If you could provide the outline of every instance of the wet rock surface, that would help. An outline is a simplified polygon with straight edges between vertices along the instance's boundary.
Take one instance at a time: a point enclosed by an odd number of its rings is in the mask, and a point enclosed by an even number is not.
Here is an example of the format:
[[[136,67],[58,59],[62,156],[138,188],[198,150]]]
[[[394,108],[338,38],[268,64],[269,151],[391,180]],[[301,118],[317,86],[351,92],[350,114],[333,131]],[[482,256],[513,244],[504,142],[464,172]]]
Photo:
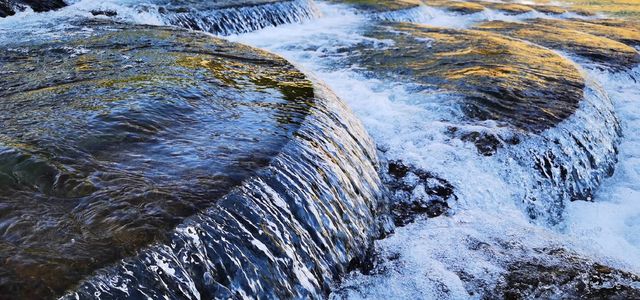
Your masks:
[[[0,1],[0,18],[9,16],[15,14],[15,12],[11,4],[8,0],[4,0]]]
[[[41,297],[59,294],[93,270],[130,255],[152,242],[165,241],[172,228],[186,218],[211,205],[241,182],[269,164],[305,120],[317,97],[310,81],[284,60],[268,53],[199,34],[171,29],[87,21],[76,26],[93,30],[68,31],[62,38],[20,44],[19,40],[0,49],[1,76],[0,81],[1,115],[0,154],[0,196],[2,225],[0,294],[24,298]]]
[[[453,185],[441,178],[427,171],[411,166],[406,165],[401,161],[389,161],[387,164],[387,173],[385,176],[385,182],[390,191],[391,197],[391,211],[394,218],[394,222],[396,226],[404,226],[412,222],[417,218],[423,216],[431,218],[446,214],[450,208],[449,203],[457,200]]]
[[[603,265],[562,247],[550,245],[530,249],[520,241],[501,236],[480,240],[475,232],[455,240],[457,244],[448,246],[459,249],[453,253],[459,253],[461,248],[468,257],[448,258],[446,250],[424,253],[417,250],[410,252],[394,252],[383,246],[371,260],[369,269],[362,273],[352,273],[353,277],[333,293],[331,299],[374,298],[384,296],[397,295],[399,289],[408,297],[453,299],[466,298],[491,299],[539,299],[543,298],[560,299],[636,299],[640,292],[640,277],[624,270]],[[448,274],[444,276],[433,275],[429,271],[439,270],[445,266]],[[452,242],[444,237],[432,237],[436,241]],[[439,230],[432,235],[447,235],[446,231]],[[424,222],[436,222],[442,219],[424,220]],[[449,280],[455,280],[457,284],[451,284]],[[447,222],[437,222],[442,226]]]
[[[633,47],[640,47],[640,28],[637,22],[632,21],[609,19],[599,20],[601,19],[585,20],[551,20],[537,19],[533,22],[544,25],[559,27],[564,29],[578,31],[613,40],[626,44]]]
[[[491,9],[500,11],[507,14],[514,15],[522,14],[532,12],[535,10],[531,6],[512,3],[493,2],[487,1],[471,1],[471,2],[480,4],[485,7]]]
[[[505,280],[498,285],[495,291],[486,294],[485,298],[498,297],[508,299],[568,298],[583,299],[635,299],[640,297],[640,277],[622,270],[609,267],[593,262],[570,253],[563,249],[536,249],[537,255],[542,256],[527,260],[514,262],[508,265]]]
[[[470,14],[480,12],[486,8],[484,6],[478,3],[460,1],[440,0],[428,0],[423,2],[429,6],[440,8],[450,11],[462,14]]]
[[[420,84],[426,89],[441,89],[462,97],[461,109],[470,118],[476,120],[492,120],[518,128],[536,132],[553,126],[571,115],[578,105],[583,96],[584,81],[573,63],[546,49],[493,34],[476,31],[448,29],[404,23],[388,23],[372,29],[368,35],[376,39],[393,41],[393,45],[385,48],[364,47],[356,49],[352,64],[363,67],[377,76],[386,75],[402,78]]]
[[[494,21],[481,24],[474,28],[489,31],[525,40],[551,48],[575,54],[584,58],[584,59],[594,61],[609,67],[615,70],[631,69],[640,63],[640,54],[633,48],[622,43],[606,38],[575,30],[558,28],[556,20],[552,22],[542,19],[536,19],[524,23],[497,21]]]
[[[43,12],[58,9],[66,6],[67,4],[62,0],[47,0],[43,1],[35,0],[0,0],[0,18],[9,16],[14,15],[16,11],[21,11],[27,8],[27,7],[36,12]]]

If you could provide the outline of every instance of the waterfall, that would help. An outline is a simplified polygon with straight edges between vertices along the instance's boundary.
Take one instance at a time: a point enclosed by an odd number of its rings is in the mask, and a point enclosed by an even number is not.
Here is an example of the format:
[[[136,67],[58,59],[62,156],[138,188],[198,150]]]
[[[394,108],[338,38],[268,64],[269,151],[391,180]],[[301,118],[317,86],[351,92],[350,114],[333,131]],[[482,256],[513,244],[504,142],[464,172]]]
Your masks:
[[[385,209],[377,167],[375,147],[360,124],[342,102],[321,86],[316,86],[316,93],[326,100],[317,102],[302,126],[289,143],[268,167],[217,202],[209,209],[187,220],[176,228],[169,242],[153,246],[132,257],[97,272],[64,298],[120,298],[161,297],[199,299],[259,295],[269,298],[290,298],[321,297],[327,294],[334,278],[360,263],[372,241],[389,222],[376,219]]]
[[[298,23],[315,17],[318,13],[313,0],[289,0],[250,5],[240,5],[215,9],[187,9],[187,11],[171,12],[161,8],[159,10],[160,19],[168,24],[194,30],[199,30],[221,35],[226,35],[249,32],[267,27],[293,23]]]

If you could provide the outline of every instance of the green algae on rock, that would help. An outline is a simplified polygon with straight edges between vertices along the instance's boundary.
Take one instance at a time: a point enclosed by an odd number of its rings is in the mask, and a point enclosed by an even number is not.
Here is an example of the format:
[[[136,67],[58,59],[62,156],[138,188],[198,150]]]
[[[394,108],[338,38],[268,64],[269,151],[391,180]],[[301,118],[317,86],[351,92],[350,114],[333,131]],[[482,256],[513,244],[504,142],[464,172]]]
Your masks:
[[[269,53],[197,33],[168,28],[114,24],[98,21],[83,21],[62,36],[22,44],[19,39],[0,48],[0,112],[0,204],[3,235],[1,239],[0,294],[24,298],[39,298],[59,294],[95,269],[130,255],[152,242],[164,240],[169,231],[184,219],[209,206],[231,189],[269,163],[294,134],[318,98],[310,81],[285,60]]]
[[[584,80],[574,64],[553,52],[538,46],[483,31],[445,29],[405,23],[388,23],[371,30],[367,35],[377,39],[393,41],[393,45],[385,49],[378,49],[367,47],[357,49],[351,63],[365,68],[378,76],[388,76],[414,82],[426,88],[440,89],[462,97],[463,101],[460,105],[465,115],[476,120],[493,120],[525,130],[540,131],[553,126],[573,114],[583,96]]]
[[[508,36],[529,41],[543,46],[568,52],[602,64],[616,70],[627,69],[631,69],[640,63],[640,54],[633,48],[617,41],[602,37],[574,30],[562,28],[560,24],[565,21],[557,20],[550,21],[541,19],[535,19],[525,23],[513,22],[495,21],[483,23],[475,27],[476,29],[494,32]],[[558,26],[552,26],[552,24],[558,24]]]

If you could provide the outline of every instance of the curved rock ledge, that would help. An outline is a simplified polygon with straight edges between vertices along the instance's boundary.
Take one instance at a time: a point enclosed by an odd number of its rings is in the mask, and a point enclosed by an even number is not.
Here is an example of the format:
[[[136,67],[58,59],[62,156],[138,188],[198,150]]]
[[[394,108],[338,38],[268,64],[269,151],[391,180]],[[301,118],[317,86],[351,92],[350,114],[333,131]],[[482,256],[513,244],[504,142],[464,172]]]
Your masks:
[[[0,201],[2,208],[2,228],[0,276],[2,283],[0,294],[26,298],[58,296],[92,273],[69,297],[138,298],[149,296],[180,298],[250,295],[258,294],[284,298],[324,295],[333,279],[363,257],[372,238],[378,234],[377,212],[384,210],[374,146],[358,122],[335,96],[303,75],[283,59],[268,53],[196,33],[168,28],[126,25],[95,21],[78,23],[61,38],[6,45],[0,49],[3,75],[0,80],[1,107],[3,132],[0,138]]]
[[[560,27],[565,29],[583,32],[617,41],[633,47],[640,47],[640,28],[637,23],[632,20],[628,21],[624,20],[606,19],[602,20],[598,19],[586,20],[553,20],[537,19],[532,22],[548,26]]]
[[[498,156],[504,176],[523,188],[517,199],[522,199],[524,209],[531,218],[543,223],[557,224],[561,220],[566,202],[574,200],[589,200],[603,179],[611,175],[616,161],[616,147],[620,137],[620,127],[610,100],[596,85],[588,84],[576,64],[552,51],[530,43],[483,31],[447,29],[406,23],[386,23],[381,25],[372,25],[367,34],[370,38],[384,42],[375,47],[366,42],[351,49],[352,56],[345,64],[363,71],[366,75],[387,80],[402,81],[413,85],[417,92],[436,93],[459,103],[459,112],[442,120],[452,124],[442,133],[466,143],[472,143],[482,156]],[[444,180],[450,180],[441,174],[434,174]]]
[[[493,120],[531,131],[540,131],[553,126],[571,115],[578,105],[583,96],[584,80],[573,63],[546,49],[493,34],[475,31],[448,29],[417,25],[408,23],[389,23],[369,31],[369,36],[376,39],[393,41],[393,46],[383,49],[368,47],[359,48],[352,63],[365,68],[373,73],[400,77],[420,84],[427,88],[443,89],[464,99],[461,105],[464,112],[468,117],[478,120]]]

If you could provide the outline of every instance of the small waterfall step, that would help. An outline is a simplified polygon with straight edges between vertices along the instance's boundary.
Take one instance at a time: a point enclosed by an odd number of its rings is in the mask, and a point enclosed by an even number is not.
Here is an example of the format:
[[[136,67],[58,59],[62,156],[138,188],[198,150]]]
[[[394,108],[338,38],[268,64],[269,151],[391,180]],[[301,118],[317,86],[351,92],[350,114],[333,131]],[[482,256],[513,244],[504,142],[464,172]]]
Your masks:
[[[17,38],[0,48],[3,75],[0,79],[0,111],[5,112],[0,120],[0,182],[1,224],[15,224],[4,229],[0,242],[0,296],[11,295],[15,298],[48,298],[66,293],[68,299],[179,298],[208,298],[260,295],[271,298],[320,298],[328,293],[333,280],[363,258],[373,239],[379,235],[385,206],[375,146],[346,106],[321,84],[301,73],[285,60],[270,53],[184,29],[115,23],[108,20],[83,20],[53,31],[34,38]]]

